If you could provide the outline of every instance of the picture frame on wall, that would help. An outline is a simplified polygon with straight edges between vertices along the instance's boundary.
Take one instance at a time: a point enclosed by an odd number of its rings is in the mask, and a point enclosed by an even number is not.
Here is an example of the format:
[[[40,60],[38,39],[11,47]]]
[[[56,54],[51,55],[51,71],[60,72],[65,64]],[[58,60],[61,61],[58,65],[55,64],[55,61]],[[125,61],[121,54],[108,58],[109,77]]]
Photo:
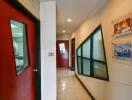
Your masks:
[[[113,57],[116,59],[128,60],[132,60],[132,44],[130,43],[126,43],[122,44],[113,44]]]
[[[130,35],[132,35],[132,18],[130,17],[126,17],[128,18],[125,18],[115,23],[114,24],[114,35],[113,33],[114,38],[118,38]]]

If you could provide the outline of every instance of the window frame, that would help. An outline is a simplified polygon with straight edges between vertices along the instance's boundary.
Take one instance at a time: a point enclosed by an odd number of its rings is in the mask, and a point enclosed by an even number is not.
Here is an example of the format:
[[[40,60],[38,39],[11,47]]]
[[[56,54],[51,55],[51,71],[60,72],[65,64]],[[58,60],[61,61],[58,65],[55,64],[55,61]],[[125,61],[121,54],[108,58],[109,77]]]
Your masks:
[[[102,80],[109,81],[108,66],[107,65],[106,54],[104,42],[103,34],[102,30],[102,26],[100,25],[85,39],[81,44],[80,44],[76,50],[77,64],[77,66],[78,74],[81,75],[94,78]],[[102,41],[103,49],[104,57],[104,61],[99,60],[95,59],[94,60],[93,53],[94,45],[93,40],[94,36],[97,32],[98,31],[100,30],[101,32]],[[101,64],[105,64],[106,66],[106,72],[107,78],[103,78],[95,76],[94,75],[94,62],[101,63]],[[82,57],[83,53],[83,44],[87,42],[85,41],[88,41],[90,38],[90,58],[84,57]],[[83,72],[83,59],[87,59],[90,60],[90,75],[84,75]],[[78,69],[79,69],[78,57],[82,58],[81,59],[81,74],[80,74]],[[81,56],[78,56],[78,49],[81,48]]]

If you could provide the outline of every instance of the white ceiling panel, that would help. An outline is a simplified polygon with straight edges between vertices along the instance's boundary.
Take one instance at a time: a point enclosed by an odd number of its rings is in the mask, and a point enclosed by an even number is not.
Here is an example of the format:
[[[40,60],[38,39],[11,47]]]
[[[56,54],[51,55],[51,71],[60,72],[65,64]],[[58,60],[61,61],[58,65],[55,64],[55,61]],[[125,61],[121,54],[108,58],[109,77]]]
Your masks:
[[[102,6],[104,6],[108,0],[39,0],[42,1],[56,1],[57,5],[57,34],[62,34],[62,30],[66,30],[66,33],[71,33],[71,32],[75,31],[76,28],[91,15],[92,15],[96,12],[100,10]],[[67,19],[70,18],[72,19],[72,22],[70,23],[67,22]]]

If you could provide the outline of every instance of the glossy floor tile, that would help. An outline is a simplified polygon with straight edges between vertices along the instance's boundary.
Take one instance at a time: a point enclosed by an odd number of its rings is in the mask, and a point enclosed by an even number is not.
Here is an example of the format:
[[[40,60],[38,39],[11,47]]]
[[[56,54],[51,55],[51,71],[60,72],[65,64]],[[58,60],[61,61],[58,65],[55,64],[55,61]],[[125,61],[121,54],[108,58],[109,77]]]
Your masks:
[[[84,89],[80,83],[76,78],[74,75],[74,72],[69,70],[57,70],[57,90],[58,88],[57,93],[57,100],[91,100],[90,97]]]

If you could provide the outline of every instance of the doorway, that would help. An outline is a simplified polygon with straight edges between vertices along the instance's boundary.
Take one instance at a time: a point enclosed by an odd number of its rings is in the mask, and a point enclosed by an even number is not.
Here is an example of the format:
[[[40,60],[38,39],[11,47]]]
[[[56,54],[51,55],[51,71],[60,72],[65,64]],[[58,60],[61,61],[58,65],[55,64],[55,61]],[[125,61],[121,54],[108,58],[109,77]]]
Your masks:
[[[22,13],[17,9],[8,3],[4,0],[2,0],[0,3],[0,12],[1,10],[0,16],[1,16],[0,20],[2,24],[0,24],[0,38],[1,36],[0,43],[1,48],[0,51],[0,69],[1,67],[0,74],[1,79],[0,86],[0,100],[36,100],[36,55],[35,42],[36,44],[35,37],[35,22]]]
[[[67,40],[57,40],[56,45],[56,50],[57,64],[57,68],[62,69],[67,69],[69,66],[69,41]]]

